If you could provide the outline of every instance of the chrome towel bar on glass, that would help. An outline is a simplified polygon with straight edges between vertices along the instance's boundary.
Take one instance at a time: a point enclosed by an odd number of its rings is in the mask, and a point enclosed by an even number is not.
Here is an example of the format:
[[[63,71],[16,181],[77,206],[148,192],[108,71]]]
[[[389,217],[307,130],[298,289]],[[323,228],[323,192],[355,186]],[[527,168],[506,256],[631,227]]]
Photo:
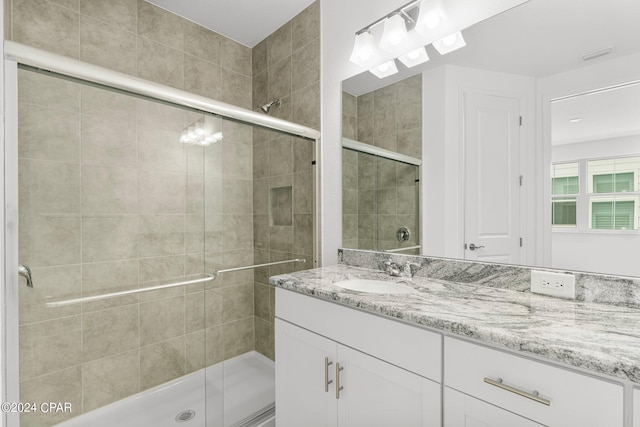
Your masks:
[[[384,252],[388,252],[390,253],[408,251],[406,250],[420,249],[421,247],[420,245],[416,245],[416,246],[405,247],[399,248],[394,249],[384,250]]]
[[[294,259],[290,260],[280,261],[274,262],[219,270],[212,274],[206,274],[204,278],[195,279],[162,285],[152,286],[148,287],[92,296],[78,298],[54,302],[48,302],[44,304],[48,307],[57,307],[112,298],[120,296],[176,287],[208,282],[215,280],[220,273],[232,272],[256,268],[283,264],[297,262],[306,262],[306,259]]]

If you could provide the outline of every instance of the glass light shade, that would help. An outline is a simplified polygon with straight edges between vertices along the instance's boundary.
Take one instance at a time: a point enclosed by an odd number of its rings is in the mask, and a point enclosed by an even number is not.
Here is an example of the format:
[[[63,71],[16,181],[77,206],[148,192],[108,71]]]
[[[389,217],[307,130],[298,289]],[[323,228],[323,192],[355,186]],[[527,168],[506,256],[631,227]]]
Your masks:
[[[415,30],[423,36],[428,37],[430,30],[433,30],[439,26],[447,19],[442,0],[423,0],[420,4],[418,17],[416,23]]]
[[[403,43],[408,39],[408,33],[407,33],[405,20],[398,13],[386,19],[384,23],[384,28],[382,37],[380,41],[380,48],[392,54],[401,53]]]
[[[373,74],[379,78],[384,78],[388,76],[392,75],[398,72],[398,70],[394,60],[386,62],[370,69],[369,71]]]
[[[466,46],[466,42],[465,42],[461,32],[456,32],[437,41],[433,43],[434,48],[441,54],[443,55],[456,50],[465,46]]]
[[[407,53],[407,54],[403,55],[398,58],[404,65],[410,68],[428,61],[429,59],[425,47],[421,47],[414,50]]]
[[[373,35],[368,32],[364,32],[357,35],[356,36],[352,53],[350,57],[350,61],[362,67],[369,67],[376,63],[377,59],[377,47]]]

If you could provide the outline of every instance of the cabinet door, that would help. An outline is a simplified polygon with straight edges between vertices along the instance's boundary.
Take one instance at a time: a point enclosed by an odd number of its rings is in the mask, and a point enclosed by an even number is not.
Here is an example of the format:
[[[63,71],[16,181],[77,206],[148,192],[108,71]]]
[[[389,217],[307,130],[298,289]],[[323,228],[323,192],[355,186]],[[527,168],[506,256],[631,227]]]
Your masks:
[[[335,390],[332,383],[328,392],[325,390],[325,356],[334,363],[328,367],[329,379],[334,381],[336,344],[330,340],[276,318],[275,322],[276,374],[276,399],[277,411],[276,424],[280,427],[304,426],[309,427],[328,427],[335,426],[337,421],[335,397]]]
[[[338,344],[338,360],[344,369],[339,373],[340,385],[344,387],[338,400],[338,423],[340,427],[383,426],[424,427],[440,427],[440,384],[434,382],[365,354]]]
[[[444,391],[444,427],[540,427],[542,425],[490,404],[449,388],[445,386]]]

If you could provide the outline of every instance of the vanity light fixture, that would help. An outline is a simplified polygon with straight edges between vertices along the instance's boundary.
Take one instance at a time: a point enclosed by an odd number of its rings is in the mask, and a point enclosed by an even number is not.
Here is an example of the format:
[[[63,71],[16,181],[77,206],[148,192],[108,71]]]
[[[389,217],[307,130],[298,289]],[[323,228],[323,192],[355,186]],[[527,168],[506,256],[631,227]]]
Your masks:
[[[411,51],[406,54],[399,57],[398,58],[403,64],[409,68],[420,64],[428,61],[429,59],[425,47],[421,47],[412,51]]]
[[[398,70],[394,60],[386,62],[375,67],[370,69],[369,71],[378,77],[383,78],[394,74],[398,72]]]
[[[449,53],[465,46],[466,46],[466,42],[465,42],[461,32],[456,32],[437,41],[433,43],[434,48],[442,55]]]
[[[394,59],[398,59],[407,67],[412,67],[430,60],[425,48],[431,42],[441,55],[449,53],[466,45],[461,32],[456,30],[447,14],[442,0],[414,0],[357,32],[350,61],[364,68],[381,78],[394,74],[398,71]]]
[[[353,51],[350,57],[350,61],[360,66],[367,68],[376,64],[379,60],[377,52],[377,47],[373,35],[367,30],[356,35]]]
[[[385,19],[384,24],[384,29],[382,37],[379,44],[380,48],[395,55],[402,50],[402,46],[408,37],[405,20],[400,14],[396,14]]]

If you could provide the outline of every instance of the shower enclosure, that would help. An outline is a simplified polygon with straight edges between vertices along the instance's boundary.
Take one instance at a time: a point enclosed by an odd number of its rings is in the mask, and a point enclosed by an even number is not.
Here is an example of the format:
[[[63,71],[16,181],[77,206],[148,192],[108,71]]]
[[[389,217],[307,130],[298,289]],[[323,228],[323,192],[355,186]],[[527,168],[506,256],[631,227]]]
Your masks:
[[[316,182],[317,131],[136,79],[125,81],[121,75],[93,66],[82,72],[83,63],[30,49],[15,61],[6,61],[7,87],[14,87],[15,124],[8,120],[5,142],[6,244],[6,376],[8,401],[36,403],[34,407],[7,414],[8,426],[92,425],[164,426],[188,420],[190,426],[266,425],[273,418],[274,290],[268,286],[268,276],[313,267],[317,263]]]

